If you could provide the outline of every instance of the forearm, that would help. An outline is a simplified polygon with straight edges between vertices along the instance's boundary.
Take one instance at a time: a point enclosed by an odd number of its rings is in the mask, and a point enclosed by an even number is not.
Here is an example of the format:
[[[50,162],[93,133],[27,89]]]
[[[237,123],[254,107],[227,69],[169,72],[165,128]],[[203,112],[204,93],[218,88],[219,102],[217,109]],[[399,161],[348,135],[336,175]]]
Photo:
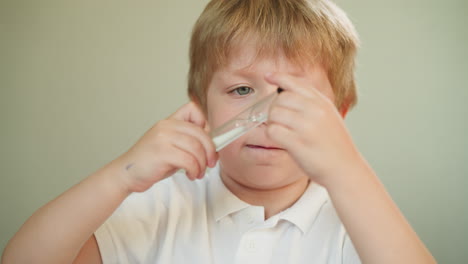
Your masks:
[[[11,240],[5,249],[3,259],[3,264],[16,263],[71,263],[85,242],[93,233],[112,213],[128,195],[128,191],[117,181],[118,173],[124,173],[114,161],[98,171],[41,208],[29,218]]]
[[[420,263],[435,263],[435,260],[413,230],[387,192],[373,171],[364,160],[360,159],[355,166],[347,170],[345,177],[340,178],[340,182],[327,184],[330,196],[339,216],[345,227],[363,263],[409,263],[413,264]]]

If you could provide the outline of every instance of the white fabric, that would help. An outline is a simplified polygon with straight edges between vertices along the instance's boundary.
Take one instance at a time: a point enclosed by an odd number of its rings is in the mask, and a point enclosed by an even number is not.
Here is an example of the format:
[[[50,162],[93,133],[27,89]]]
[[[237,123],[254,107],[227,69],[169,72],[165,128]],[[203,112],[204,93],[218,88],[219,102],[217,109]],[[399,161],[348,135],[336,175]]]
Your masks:
[[[113,263],[231,263],[296,263],[361,263],[349,238],[332,205],[325,189],[319,185],[311,184],[299,200],[290,208],[264,221],[264,207],[250,205],[240,200],[225,187],[219,175],[219,167],[211,170],[203,180],[192,182],[182,174],[177,174],[156,184],[146,192],[130,195],[115,212],[95,233],[104,264]]]

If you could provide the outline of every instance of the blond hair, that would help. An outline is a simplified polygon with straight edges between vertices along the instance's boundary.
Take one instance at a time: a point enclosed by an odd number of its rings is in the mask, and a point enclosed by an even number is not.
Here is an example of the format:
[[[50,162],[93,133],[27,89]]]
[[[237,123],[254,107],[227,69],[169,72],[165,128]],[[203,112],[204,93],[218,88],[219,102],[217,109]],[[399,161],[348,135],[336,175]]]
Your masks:
[[[226,66],[231,51],[248,36],[254,36],[256,42],[257,56],[273,55],[280,49],[291,62],[303,65],[319,63],[326,69],[335,97],[335,104],[338,109],[349,108],[355,105],[357,98],[354,74],[356,52],[359,44],[359,40],[354,27],[344,12],[329,0],[212,0],[208,4],[193,28],[189,51],[190,65],[188,80],[188,91],[190,98],[200,104],[206,113],[206,93],[214,72],[221,67]]]

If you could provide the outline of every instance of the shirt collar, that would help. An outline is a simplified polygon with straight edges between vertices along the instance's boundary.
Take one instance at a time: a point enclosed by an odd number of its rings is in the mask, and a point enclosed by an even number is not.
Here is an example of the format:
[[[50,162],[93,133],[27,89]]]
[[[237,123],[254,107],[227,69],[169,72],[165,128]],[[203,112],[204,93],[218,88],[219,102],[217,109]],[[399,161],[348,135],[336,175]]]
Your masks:
[[[209,201],[212,212],[215,219],[217,221],[228,215],[241,210],[250,206],[251,205],[241,200],[230,191],[224,184],[220,176],[219,162],[218,165],[209,172],[209,185],[208,189],[209,193]]]
[[[303,233],[307,233],[310,228],[319,214],[322,207],[329,200],[327,190],[316,183],[310,182],[304,193],[294,205],[280,213],[279,218],[290,222],[298,227]],[[208,189],[209,201],[213,216],[217,222],[226,216],[251,206],[251,205],[241,200],[230,191],[224,184],[220,176],[219,162],[216,167],[210,170],[209,175],[209,185]]]
[[[288,221],[296,225],[303,233],[307,233],[313,224],[320,213],[321,208],[329,201],[328,194],[325,188],[313,182],[310,182],[304,194],[300,198],[294,205],[282,212],[280,218]]]

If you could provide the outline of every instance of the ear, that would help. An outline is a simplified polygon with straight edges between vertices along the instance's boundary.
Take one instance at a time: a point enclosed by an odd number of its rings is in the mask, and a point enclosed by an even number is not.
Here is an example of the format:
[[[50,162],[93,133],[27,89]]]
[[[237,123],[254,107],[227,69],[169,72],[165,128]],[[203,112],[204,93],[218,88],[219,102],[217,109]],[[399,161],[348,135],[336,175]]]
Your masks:
[[[343,104],[340,110],[339,109],[340,114],[344,120],[348,112],[349,108],[349,104],[345,103],[347,104]]]

